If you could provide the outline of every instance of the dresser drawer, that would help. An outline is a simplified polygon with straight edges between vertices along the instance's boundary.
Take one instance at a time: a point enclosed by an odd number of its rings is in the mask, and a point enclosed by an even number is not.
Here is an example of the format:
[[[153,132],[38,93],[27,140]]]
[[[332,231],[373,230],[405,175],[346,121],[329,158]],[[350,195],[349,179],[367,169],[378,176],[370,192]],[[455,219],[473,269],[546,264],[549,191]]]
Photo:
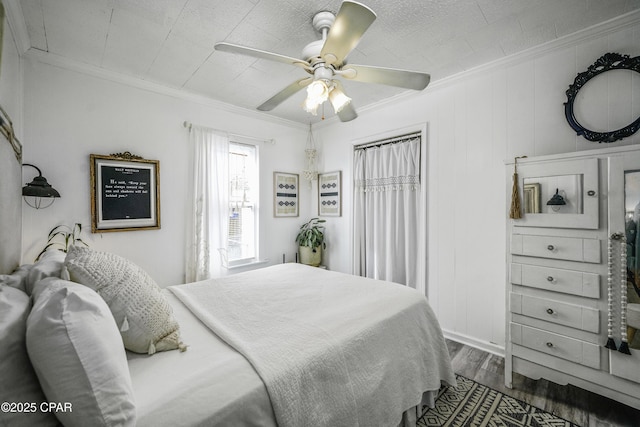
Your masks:
[[[511,263],[510,280],[513,284],[542,289],[592,298],[600,298],[600,278],[598,274],[539,266],[515,263]]]
[[[600,329],[599,314],[599,310],[578,305],[561,302],[550,299],[530,296],[517,293],[510,293],[510,305],[512,313],[518,314],[590,332],[598,333]]]
[[[517,234],[512,234],[511,239],[511,254],[518,255],[556,259],[595,263],[600,263],[600,241],[596,239],[550,236],[544,236]]]
[[[515,323],[510,323],[511,342],[515,344],[557,357],[587,366],[596,369],[600,369],[600,347],[594,344],[575,339],[534,328]]]

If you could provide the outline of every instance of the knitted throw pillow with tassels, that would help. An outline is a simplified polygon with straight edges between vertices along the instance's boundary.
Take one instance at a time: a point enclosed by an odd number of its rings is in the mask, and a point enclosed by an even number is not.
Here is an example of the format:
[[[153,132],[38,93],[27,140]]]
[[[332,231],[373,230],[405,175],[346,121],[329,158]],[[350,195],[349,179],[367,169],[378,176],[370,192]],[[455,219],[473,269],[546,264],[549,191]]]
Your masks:
[[[125,348],[133,352],[153,354],[158,351],[177,349],[183,351],[187,348],[180,341],[179,326],[173,315],[172,308],[156,283],[143,269],[126,259],[114,254],[92,250],[85,247],[71,246],[64,261],[71,280],[89,287],[97,292],[105,301],[109,307],[120,330]]]

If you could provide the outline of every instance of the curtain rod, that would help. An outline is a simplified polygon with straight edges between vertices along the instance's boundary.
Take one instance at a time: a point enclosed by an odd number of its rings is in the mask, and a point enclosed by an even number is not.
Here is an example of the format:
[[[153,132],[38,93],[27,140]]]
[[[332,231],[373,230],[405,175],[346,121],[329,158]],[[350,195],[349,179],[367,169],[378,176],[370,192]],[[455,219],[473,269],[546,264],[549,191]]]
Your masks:
[[[374,147],[378,147],[386,145],[400,142],[417,137],[421,137],[421,131],[417,132],[414,132],[382,140],[374,141],[367,143],[356,145],[354,146],[354,150],[360,149],[364,149]]]
[[[231,137],[248,139],[262,142],[269,143],[273,145],[275,145],[275,140],[273,139],[267,139],[232,133],[227,132],[227,134]],[[189,130],[191,130],[194,125],[190,122],[184,120],[183,125],[183,126]],[[213,129],[204,126],[198,126],[204,128]]]

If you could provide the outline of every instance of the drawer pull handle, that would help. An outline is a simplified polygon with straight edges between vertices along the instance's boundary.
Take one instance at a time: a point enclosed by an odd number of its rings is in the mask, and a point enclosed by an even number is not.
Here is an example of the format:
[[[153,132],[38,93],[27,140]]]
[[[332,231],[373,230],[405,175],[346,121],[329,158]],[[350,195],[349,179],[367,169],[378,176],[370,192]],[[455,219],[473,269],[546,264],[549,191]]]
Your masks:
[[[553,347],[553,343],[551,342],[547,342],[546,345],[547,347],[551,348]]]
[[[588,196],[595,196],[596,192],[593,190],[589,190],[587,193]]]
[[[547,281],[552,282],[554,281],[554,278],[552,276],[548,276],[547,279]]]
[[[554,314],[554,310],[550,308],[549,307],[546,311],[549,315],[553,315]]]
[[[549,251],[553,251],[555,249],[554,245],[548,245],[547,248]]]

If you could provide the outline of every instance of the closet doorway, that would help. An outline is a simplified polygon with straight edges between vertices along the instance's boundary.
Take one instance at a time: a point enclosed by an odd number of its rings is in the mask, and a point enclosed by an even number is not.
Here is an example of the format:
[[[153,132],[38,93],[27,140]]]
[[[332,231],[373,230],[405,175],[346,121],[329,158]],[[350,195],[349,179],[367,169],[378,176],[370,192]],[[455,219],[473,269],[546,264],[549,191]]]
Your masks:
[[[353,229],[354,255],[353,270],[355,274],[367,277],[399,283],[424,291],[426,287],[426,214],[425,145],[422,132],[416,132],[354,146],[354,220]]]

